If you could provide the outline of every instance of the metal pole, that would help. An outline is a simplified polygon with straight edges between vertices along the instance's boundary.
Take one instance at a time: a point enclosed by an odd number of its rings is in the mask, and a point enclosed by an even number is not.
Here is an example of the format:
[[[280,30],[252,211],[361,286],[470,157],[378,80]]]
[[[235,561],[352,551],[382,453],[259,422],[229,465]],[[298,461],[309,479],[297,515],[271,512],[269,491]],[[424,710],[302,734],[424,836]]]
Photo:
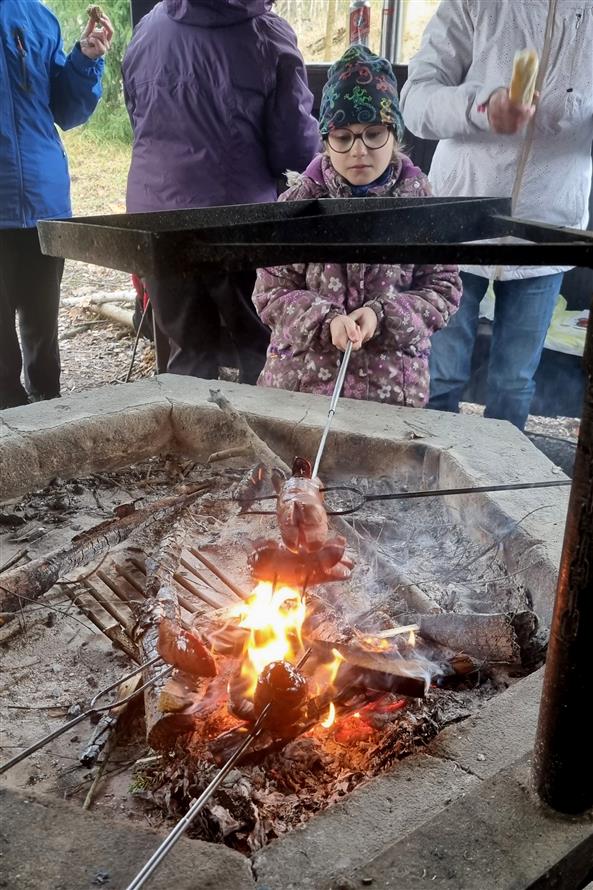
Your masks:
[[[312,478],[316,478],[324,450],[327,438],[344,381],[352,350],[352,342],[349,341],[343,356],[333,393],[326,423],[322,437],[319,446],[312,472]]]
[[[128,886],[126,890],[139,890],[186,831],[192,822],[235,764],[256,738],[260,730],[254,726],[253,730],[247,735],[242,743],[198,798],[193,801],[188,811],[172,830],[155,852]],[[266,705],[262,716],[270,710],[270,705]]]
[[[401,39],[402,7],[401,0],[384,0],[382,12],[381,40],[380,49],[381,55],[388,59],[392,64],[396,64],[399,57],[400,43]]]
[[[589,324],[584,351],[586,390],[576,456],[547,657],[534,756],[533,772],[535,787],[541,799],[555,810],[569,814],[581,813],[593,806],[593,770],[591,762],[592,745],[586,717],[591,697],[591,668],[593,648],[593,331]]]

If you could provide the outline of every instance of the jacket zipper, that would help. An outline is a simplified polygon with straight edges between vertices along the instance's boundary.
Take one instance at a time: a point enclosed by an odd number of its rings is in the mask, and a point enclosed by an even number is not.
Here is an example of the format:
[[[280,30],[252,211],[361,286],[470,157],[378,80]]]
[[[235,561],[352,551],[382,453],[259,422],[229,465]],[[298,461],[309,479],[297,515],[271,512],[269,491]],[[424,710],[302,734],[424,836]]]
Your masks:
[[[27,53],[23,32],[19,28],[15,28],[14,34],[15,42],[20,61],[21,75],[21,88],[26,92],[30,92],[30,84],[28,75],[26,59]]]
[[[24,206],[25,202],[23,174],[21,153],[17,134],[16,117],[14,105],[14,100],[9,83],[9,73],[8,60],[3,42],[0,39],[0,46],[4,60],[4,65],[6,72],[8,101],[9,101],[13,127],[15,137],[16,157],[19,175],[20,199],[21,224],[23,228],[26,227],[26,220]]]
[[[568,79],[569,83],[566,91],[569,96],[574,92],[574,87],[573,83],[577,64],[577,56],[579,44],[579,32],[583,23],[586,11],[584,8],[580,11],[575,13],[574,34],[574,39],[572,48],[573,52],[569,75]],[[567,102],[569,102],[568,95],[567,97]]]

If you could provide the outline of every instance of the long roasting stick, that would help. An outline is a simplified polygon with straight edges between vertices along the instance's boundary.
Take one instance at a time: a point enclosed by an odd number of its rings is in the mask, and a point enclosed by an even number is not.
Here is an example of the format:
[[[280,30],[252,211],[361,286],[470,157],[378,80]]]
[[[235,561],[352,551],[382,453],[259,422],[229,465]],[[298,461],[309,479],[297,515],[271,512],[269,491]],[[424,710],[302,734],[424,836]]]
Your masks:
[[[322,437],[319,446],[312,472],[312,478],[316,478],[323,454],[329,432],[335,413],[338,400],[341,393],[352,349],[352,342],[350,341],[346,347],[331,400],[328,416]]]
[[[181,837],[236,763],[255,740],[262,730],[265,719],[274,703],[270,701],[262,711],[249,734],[245,738],[241,744],[198,798],[194,800],[187,812],[172,830],[145,865],[125,890],[139,890]],[[298,670],[305,664],[311,652],[309,647],[303,654],[296,666]]]

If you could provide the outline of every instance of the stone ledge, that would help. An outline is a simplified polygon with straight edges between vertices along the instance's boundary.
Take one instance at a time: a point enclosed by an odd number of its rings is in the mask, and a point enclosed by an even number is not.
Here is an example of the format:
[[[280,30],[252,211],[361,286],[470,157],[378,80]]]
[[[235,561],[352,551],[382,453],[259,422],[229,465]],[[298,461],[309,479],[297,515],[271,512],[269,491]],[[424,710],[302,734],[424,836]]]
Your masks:
[[[524,760],[483,783],[479,788],[423,824],[420,828],[350,873],[345,881],[332,881],[317,886],[335,890],[339,887],[359,888],[370,886],[375,890],[422,890],[438,888],[449,890],[554,890],[575,890],[593,877],[593,812],[580,818],[564,817],[542,806],[530,790],[529,762]]]
[[[133,824],[82,811],[80,807],[54,799],[22,795],[4,789],[0,794],[1,829],[0,844],[2,870],[1,887],[30,890],[90,890],[104,882],[96,877],[103,873],[107,890],[124,890],[163,840],[163,835]],[[170,888],[181,890],[247,890],[255,886],[248,859],[224,846],[181,838],[150,880],[152,890]]]

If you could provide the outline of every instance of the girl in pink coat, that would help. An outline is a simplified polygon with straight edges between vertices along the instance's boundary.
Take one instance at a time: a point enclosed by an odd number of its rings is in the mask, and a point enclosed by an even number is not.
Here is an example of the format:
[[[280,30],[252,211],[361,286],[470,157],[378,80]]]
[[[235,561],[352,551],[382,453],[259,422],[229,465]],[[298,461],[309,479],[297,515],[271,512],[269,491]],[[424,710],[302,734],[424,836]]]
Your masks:
[[[343,396],[417,407],[425,406],[429,390],[428,360],[431,334],[445,326],[459,304],[462,288],[456,265],[383,265],[310,263],[259,270],[253,300],[261,320],[271,329],[271,342],[258,384],[295,391],[331,394],[343,353],[349,340],[354,346],[343,389]],[[422,197],[431,194],[426,176],[398,149],[404,130],[397,95],[397,85],[390,63],[359,44],[350,48],[331,68],[321,102],[320,127],[326,151],[315,158],[299,179],[279,200],[364,196]]]

